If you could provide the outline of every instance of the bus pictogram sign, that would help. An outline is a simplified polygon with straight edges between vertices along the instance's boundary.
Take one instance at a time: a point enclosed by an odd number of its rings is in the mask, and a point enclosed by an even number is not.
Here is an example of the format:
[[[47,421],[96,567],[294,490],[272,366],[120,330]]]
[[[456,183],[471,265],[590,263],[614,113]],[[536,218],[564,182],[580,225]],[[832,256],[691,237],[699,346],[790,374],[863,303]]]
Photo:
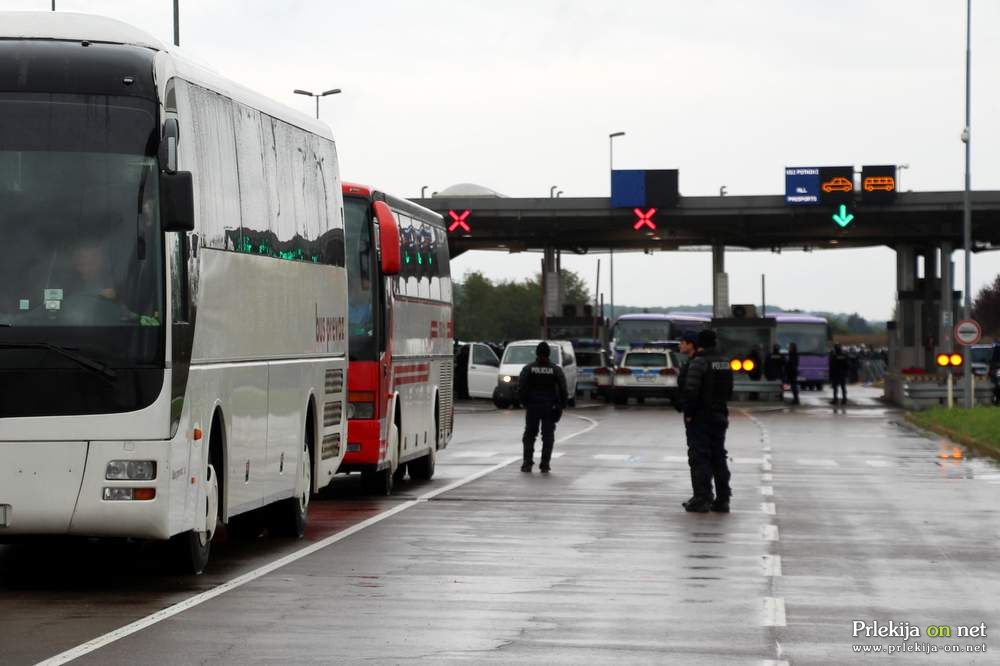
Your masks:
[[[470,232],[471,229],[467,221],[471,211],[467,209],[460,214],[453,210],[449,210],[449,216],[451,217],[452,221],[448,229],[449,232],[453,232],[460,228],[466,232]]]
[[[653,215],[655,215],[657,208],[651,208],[645,212],[638,208],[634,208],[634,212],[637,218],[637,220],[633,226],[633,229],[638,231],[645,226],[652,230],[656,230],[656,225],[652,220]]]

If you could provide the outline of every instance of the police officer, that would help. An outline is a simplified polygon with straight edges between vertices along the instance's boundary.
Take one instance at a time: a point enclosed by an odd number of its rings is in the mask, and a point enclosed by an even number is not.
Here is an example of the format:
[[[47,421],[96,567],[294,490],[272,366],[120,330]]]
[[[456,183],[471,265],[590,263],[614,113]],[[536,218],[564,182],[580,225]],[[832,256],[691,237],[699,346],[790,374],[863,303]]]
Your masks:
[[[833,398],[832,403],[837,405],[838,386],[841,393],[840,404],[846,404],[846,384],[848,376],[849,366],[849,359],[847,354],[843,350],[840,344],[836,344],[829,356],[829,374],[833,391]]]
[[[786,363],[784,355],[781,352],[780,345],[775,344],[765,363],[765,378],[770,381],[778,380],[779,381],[784,381],[785,375],[785,367]]]
[[[550,462],[554,441],[555,427],[567,403],[568,397],[565,375],[560,367],[550,362],[551,349],[546,342],[542,341],[536,346],[536,360],[523,368],[518,379],[518,390],[520,402],[525,407],[526,423],[523,438],[523,457],[522,472],[531,472],[533,464],[534,444],[541,424],[542,448],[540,471],[547,474],[550,470]]]
[[[678,377],[678,391],[677,396],[673,403],[675,408],[679,412],[684,412],[684,406],[683,393],[686,382],[687,374],[690,364],[690,359],[696,354],[697,348],[697,332],[693,331],[686,331],[681,334],[679,344],[679,350],[682,355],[686,357],[679,370]],[[690,453],[689,455],[689,466],[690,470],[692,487],[695,486],[694,468],[690,463]],[[690,443],[689,426],[685,420],[685,426],[686,440]],[[682,503],[686,506],[691,500],[686,501],[688,502]]]
[[[688,455],[694,494],[683,506],[689,512],[728,512],[731,493],[729,482],[730,478],[725,447],[725,437],[728,426],[728,409],[726,403],[732,398],[733,376],[728,361],[715,353],[716,335],[712,329],[704,329],[697,334],[695,351],[686,367],[681,395],[681,405],[684,415],[688,446]],[[713,479],[716,491],[713,500]]]

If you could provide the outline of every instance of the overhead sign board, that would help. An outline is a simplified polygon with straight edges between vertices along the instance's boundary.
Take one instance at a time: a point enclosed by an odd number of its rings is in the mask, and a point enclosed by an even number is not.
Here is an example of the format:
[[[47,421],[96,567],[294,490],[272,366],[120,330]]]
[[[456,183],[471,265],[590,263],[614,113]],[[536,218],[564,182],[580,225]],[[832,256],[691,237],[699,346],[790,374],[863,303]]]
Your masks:
[[[842,204],[852,204],[854,199],[854,166],[840,166],[838,167],[820,167],[820,204],[825,205],[838,206]]]
[[[612,183],[611,208],[676,208],[679,198],[678,184],[679,176],[678,170],[612,170]]]
[[[820,181],[820,169],[816,167],[785,167],[785,205],[815,205],[819,203]]]
[[[956,341],[963,345],[972,345],[978,343],[981,338],[982,333],[980,325],[974,320],[962,320],[957,323],[954,330],[954,334]]]
[[[862,167],[861,184],[861,190],[862,200],[866,203],[891,203],[895,200],[897,189],[897,167],[893,165],[867,165]]]

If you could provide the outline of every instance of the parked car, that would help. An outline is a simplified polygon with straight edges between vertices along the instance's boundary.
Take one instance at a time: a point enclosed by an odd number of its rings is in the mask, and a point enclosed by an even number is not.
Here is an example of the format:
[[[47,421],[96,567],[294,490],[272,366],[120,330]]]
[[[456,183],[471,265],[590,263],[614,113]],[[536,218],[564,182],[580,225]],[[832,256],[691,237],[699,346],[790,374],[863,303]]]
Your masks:
[[[612,392],[614,404],[627,404],[629,398],[636,398],[639,403],[648,397],[676,399],[678,390],[678,375],[680,362],[675,352],[665,344],[630,347],[625,353],[621,363],[614,371]]]
[[[577,394],[582,395],[588,395],[593,399],[599,392],[599,376],[610,369],[610,364],[607,351],[603,347],[599,340],[579,340],[573,342],[573,347],[576,354],[576,361],[578,373]]]
[[[499,359],[490,346],[484,343],[459,343],[455,356],[454,373],[454,383],[456,395],[459,399],[470,398],[491,398],[497,382],[497,377],[500,364]]]
[[[536,357],[535,350],[540,340],[511,341],[507,346],[502,357],[493,395],[494,404],[502,409],[512,406],[520,406],[517,390],[518,378],[525,365],[534,361]],[[547,340],[551,348],[551,362],[561,366],[565,374],[569,399],[569,406],[574,407],[578,376],[578,372],[575,355],[571,342],[562,340]]]

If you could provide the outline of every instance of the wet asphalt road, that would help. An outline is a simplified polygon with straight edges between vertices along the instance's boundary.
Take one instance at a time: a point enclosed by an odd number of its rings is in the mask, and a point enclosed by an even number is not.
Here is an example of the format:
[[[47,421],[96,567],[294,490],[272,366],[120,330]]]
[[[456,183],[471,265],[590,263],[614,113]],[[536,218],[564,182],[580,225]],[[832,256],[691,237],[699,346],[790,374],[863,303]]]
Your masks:
[[[996,663],[1000,647],[992,633],[1000,631],[1000,504],[1000,468],[984,460],[952,457],[953,447],[905,427],[901,414],[881,407],[870,392],[855,389],[847,409],[833,408],[811,393],[796,411],[758,405],[735,411],[728,438],[734,491],[732,514],[685,514],[679,503],[691,495],[681,420],[671,408],[656,404],[615,409],[597,405],[568,412],[556,435],[561,438],[551,476],[521,474],[517,465],[522,412],[497,412],[482,402],[462,404],[454,438],[430,483],[405,482],[394,497],[379,499],[362,494],[357,477],[343,478],[311,507],[310,530],[301,542],[269,538],[217,543],[208,574],[189,579],[164,572],[158,549],[149,546],[54,542],[24,546],[0,546],[0,664],[26,664],[41,661],[192,598],[336,534],[340,540],[216,596],[83,655],[74,664],[128,664],[489,662],[556,663]],[[852,644],[905,644],[901,638],[852,638],[854,620],[919,626],[922,635],[905,643],[938,646],[939,654],[855,655]],[[927,625],[980,625],[987,626],[987,638],[926,638]],[[944,654],[945,645],[986,645],[987,653]]]

